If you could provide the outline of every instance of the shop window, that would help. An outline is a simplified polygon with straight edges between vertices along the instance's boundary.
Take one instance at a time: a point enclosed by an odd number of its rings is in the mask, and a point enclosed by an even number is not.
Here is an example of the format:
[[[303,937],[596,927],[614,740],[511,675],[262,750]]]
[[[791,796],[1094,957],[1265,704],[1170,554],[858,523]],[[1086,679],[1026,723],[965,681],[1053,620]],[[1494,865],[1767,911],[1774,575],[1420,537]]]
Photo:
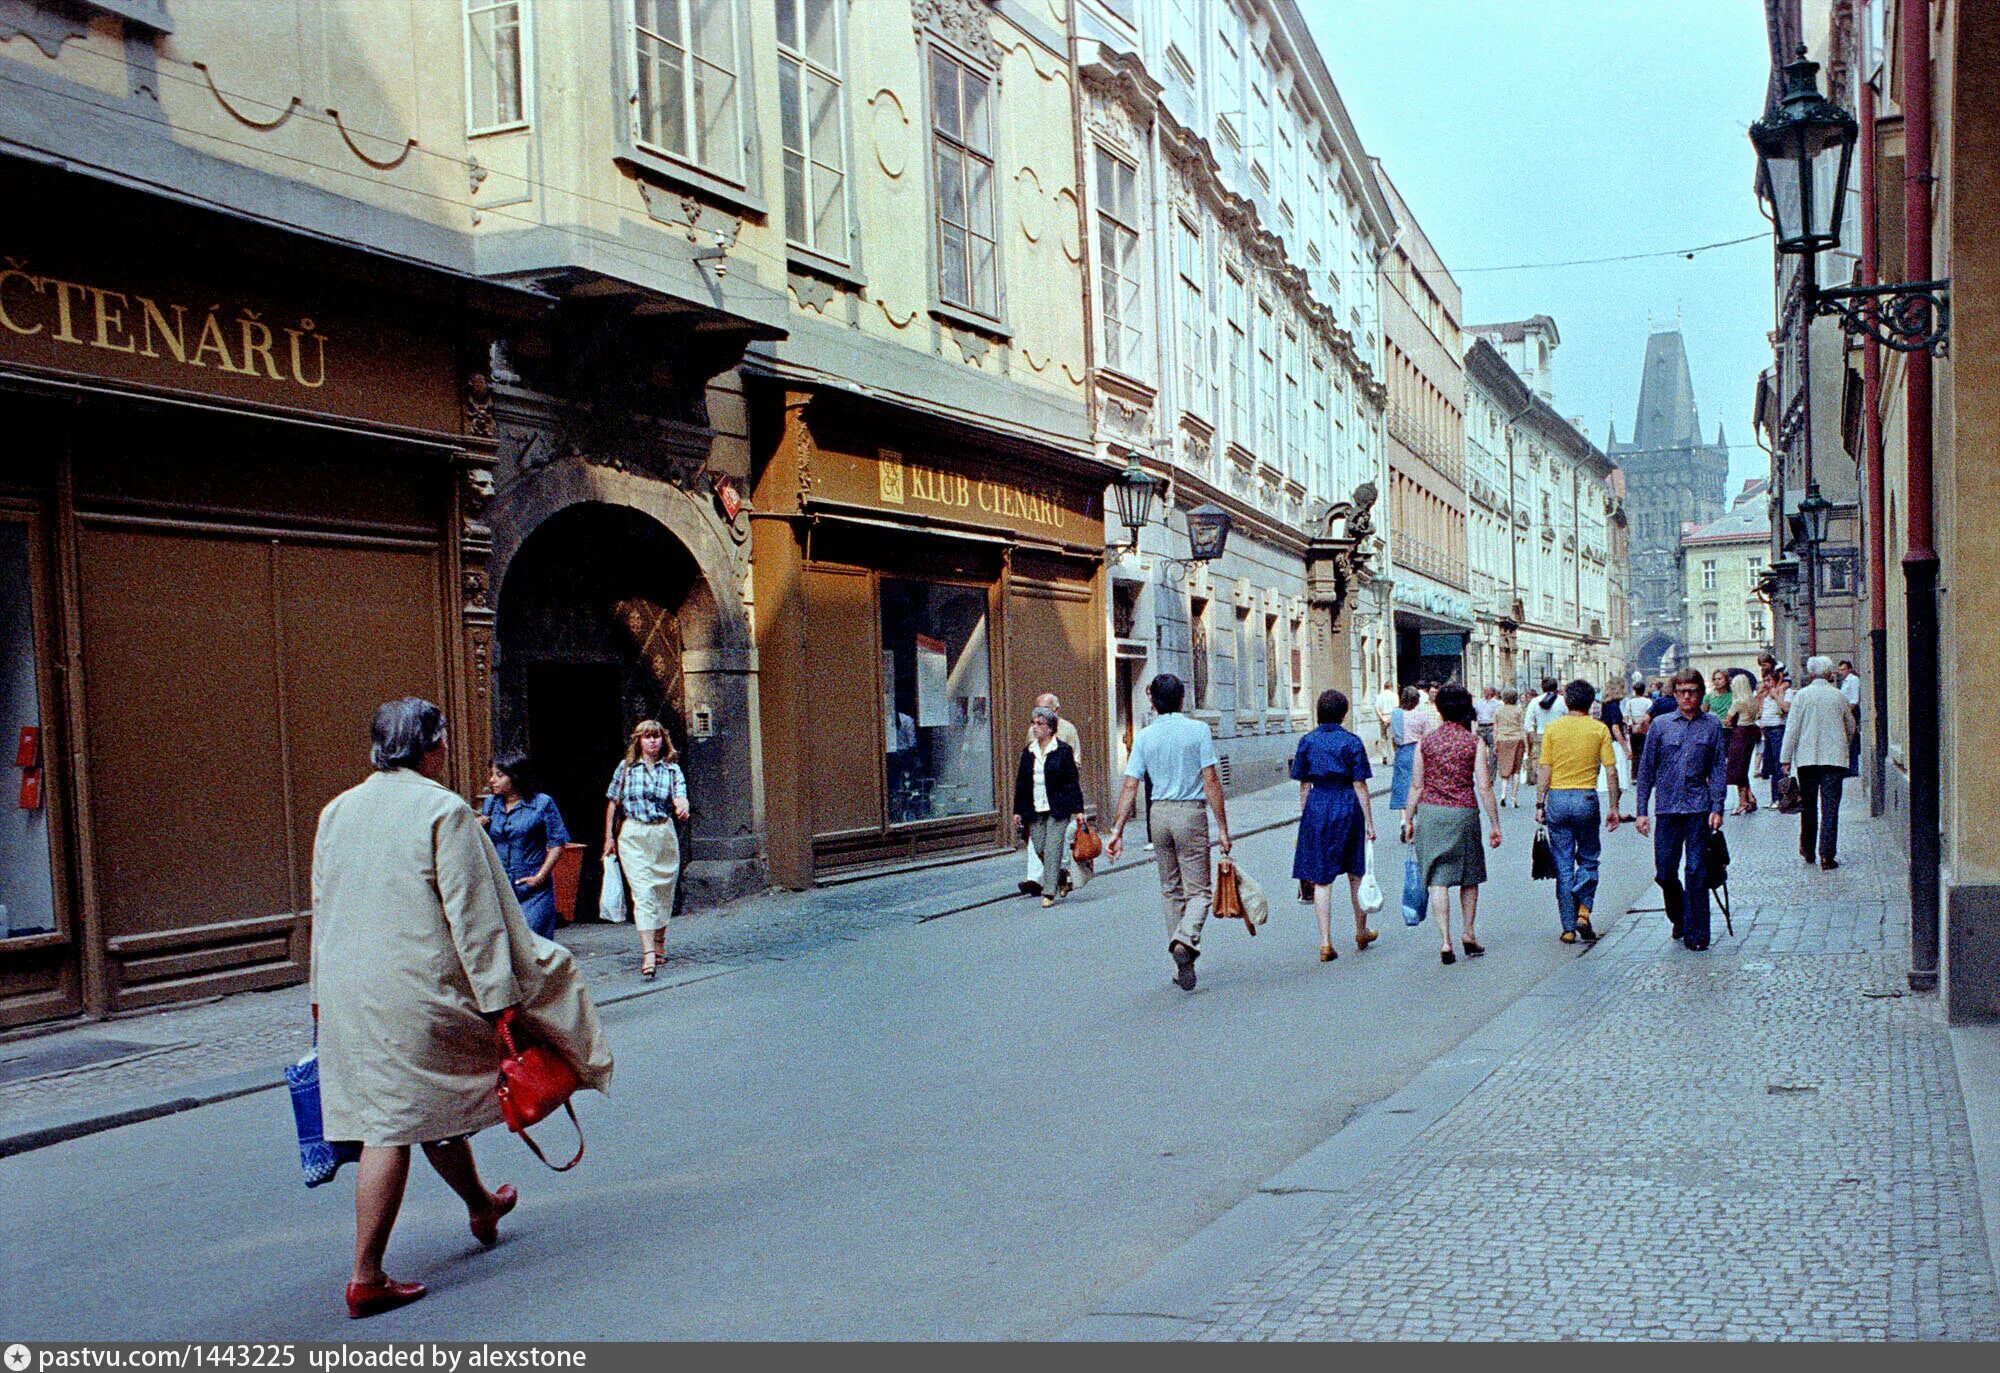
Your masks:
[[[844,263],[848,257],[842,69],[837,0],[777,0],[778,67],[787,235],[791,242]]]
[[[931,53],[934,188],[938,243],[939,297],[944,303],[993,318],[999,316],[995,198],[995,169],[991,122],[991,81],[935,48]]]
[[[1234,646],[1236,657],[1236,707],[1239,714],[1253,710],[1256,698],[1255,649],[1250,610],[1246,607],[1237,608]]]
[[[1281,657],[1278,633],[1278,619],[1275,615],[1266,617],[1264,646],[1266,687],[1266,703],[1269,708],[1280,708],[1284,703],[1281,687]]]
[[[736,0],[633,0],[632,47],[636,77],[636,132],[639,142],[740,184],[743,173]]]
[[[1141,584],[1136,582],[1118,581],[1113,583],[1113,595],[1112,608],[1114,637],[1126,640],[1134,639],[1140,598]]]
[[[1305,686],[1304,657],[1305,637],[1303,620],[1295,618],[1290,621],[1290,656],[1292,700],[1294,709],[1303,709],[1307,706]]]
[[[881,583],[882,659],[888,810],[891,824],[990,813],[994,808],[993,771],[994,747],[986,592],[982,589],[884,578]]]
[[[468,120],[468,132],[475,135],[525,127],[530,121],[527,105],[528,0],[465,0]]]
[[[29,525],[15,520],[0,520],[0,721],[14,766],[6,775],[11,794],[0,796],[0,939],[49,933],[57,928],[53,890],[45,774],[46,755],[32,593]]]
[[[1194,596],[1190,601],[1189,633],[1193,697],[1196,709],[1213,709],[1210,664],[1210,629],[1209,600]]]

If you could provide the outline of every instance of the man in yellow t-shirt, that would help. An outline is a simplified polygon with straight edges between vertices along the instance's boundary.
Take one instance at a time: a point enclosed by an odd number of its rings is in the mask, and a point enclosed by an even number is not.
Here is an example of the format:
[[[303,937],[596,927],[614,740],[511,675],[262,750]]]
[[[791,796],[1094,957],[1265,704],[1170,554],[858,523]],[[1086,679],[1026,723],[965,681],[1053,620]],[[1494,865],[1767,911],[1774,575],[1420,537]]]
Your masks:
[[[1608,727],[1589,715],[1596,691],[1590,683],[1577,679],[1562,691],[1568,713],[1550,723],[1541,735],[1536,822],[1546,828],[1557,871],[1557,895],[1563,943],[1594,942],[1597,937],[1590,917],[1598,883],[1600,850],[1600,824],[1615,831],[1619,823],[1620,790],[1615,756]],[[1600,768],[1608,781],[1610,812],[1608,822],[1601,819],[1597,789]]]

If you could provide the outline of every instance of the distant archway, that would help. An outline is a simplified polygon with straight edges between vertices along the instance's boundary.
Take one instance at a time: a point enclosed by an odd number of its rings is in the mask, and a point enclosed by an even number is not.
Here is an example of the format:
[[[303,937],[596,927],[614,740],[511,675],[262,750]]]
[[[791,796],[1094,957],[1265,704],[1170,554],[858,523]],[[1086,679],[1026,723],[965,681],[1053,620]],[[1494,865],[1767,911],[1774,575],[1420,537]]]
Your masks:
[[[1663,633],[1656,633],[1644,641],[1637,652],[1635,669],[1639,674],[1650,678],[1669,672],[1683,657],[1677,638]]]

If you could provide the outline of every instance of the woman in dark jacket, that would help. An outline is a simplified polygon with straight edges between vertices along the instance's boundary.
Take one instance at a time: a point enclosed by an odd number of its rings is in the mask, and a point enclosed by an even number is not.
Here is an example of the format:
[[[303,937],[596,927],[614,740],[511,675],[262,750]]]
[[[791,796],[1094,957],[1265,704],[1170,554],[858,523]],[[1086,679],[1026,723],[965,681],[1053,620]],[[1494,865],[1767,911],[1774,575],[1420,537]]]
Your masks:
[[[1067,847],[1065,840],[1069,819],[1085,810],[1078,765],[1071,747],[1054,737],[1060,716],[1053,708],[1037,707],[1032,714],[1031,741],[1024,749],[1018,766],[1014,799],[1015,833],[1030,838],[1043,861],[1042,907],[1052,907],[1058,895]]]

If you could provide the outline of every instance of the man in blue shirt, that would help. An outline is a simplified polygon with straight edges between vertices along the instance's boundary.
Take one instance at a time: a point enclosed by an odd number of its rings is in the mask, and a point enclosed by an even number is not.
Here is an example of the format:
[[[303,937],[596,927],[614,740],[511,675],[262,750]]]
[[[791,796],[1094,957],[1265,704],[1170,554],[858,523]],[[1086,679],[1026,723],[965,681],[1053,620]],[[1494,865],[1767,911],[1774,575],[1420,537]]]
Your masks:
[[[1702,951],[1710,947],[1709,896],[1706,868],[1708,833],[1721,828],[1726,797],[1727,748],[1721,723],[1702,709],[1705,685],[1701,672],[1692,668],[1679,671],[1672,681],[1677,712],[1652,720],[1637,780],[1637,828],[1654,839],[1656,879],[1661,888],[1674,935],[1691,951]],[[1676,873],[1685,851],[1685,888]],[[1648,810],[1657,812],[1657,826]]]
[[[1158,717],[1135,737],[1105,853],[1115,861],[1122,851],[1122,830],[1134,812],[1140,780],[1148,781],[1151,791],[1151,828],[1176,984],[1187,991],[1196,987],[1194,960],[1199,956],[1201,934],[1210,910],[1209,809],[1213,810],[1221,852],[1227,857],[1232,848],[1210,726],[1183,714],[1184,684],[1172,674],[1159,674],[1148,684],[1148,696]]]

